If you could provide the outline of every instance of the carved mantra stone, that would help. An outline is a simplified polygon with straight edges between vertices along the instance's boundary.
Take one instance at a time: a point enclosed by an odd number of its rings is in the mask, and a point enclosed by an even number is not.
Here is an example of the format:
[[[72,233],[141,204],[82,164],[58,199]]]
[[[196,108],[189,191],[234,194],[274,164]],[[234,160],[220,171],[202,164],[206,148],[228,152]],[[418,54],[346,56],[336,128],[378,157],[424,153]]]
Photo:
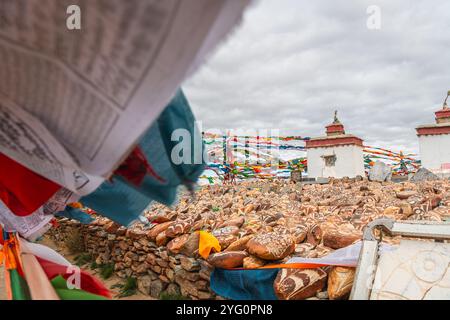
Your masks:
[[[274,286],[275,293],[280,300],[302,300],[316,295],[316,293],[322,291],[327,281],[327,273],[319,268],[314,269],[281,269],[275,279]]]
[[[273,232],[268,232],[270,233],[260,234],[251,239],[247,244],[247,248],[250,253],[260,258],[267,260],[277,260],[282,259],[292,253],[295,249],[295,243],[293,239],[290,235],[285,234],[281,234]]]
[[[208,258],[208,263],[217,268],[232,268],[239,267],[243,265],[243,260],[249,255],[244,251],[231,251],[227,252],[223,252],[211,254]]]
[[[332,300],[339,300],[348,298],[352,288],[355,275],[355,268],[345,267],[333,267],[330,272],[328,279],[328,286],[327,290],[329,298]]]

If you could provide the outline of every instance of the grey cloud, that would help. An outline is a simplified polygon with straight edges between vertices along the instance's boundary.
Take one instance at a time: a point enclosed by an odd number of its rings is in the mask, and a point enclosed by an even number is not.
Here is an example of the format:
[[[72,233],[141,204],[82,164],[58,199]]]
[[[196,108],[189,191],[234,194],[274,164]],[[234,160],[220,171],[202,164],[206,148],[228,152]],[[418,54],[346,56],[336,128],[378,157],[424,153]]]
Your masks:
[[[450,63],[450,56],[446,51],[450,46],[450,2],[445,0],[430,1],[343,1],[263,0],[258,2],[247,11],[242,24],[183,87],[198,119],[202,121],[204,128],[282,128],[307,136],[323,135],[325,124],[330,123],[334,108],[339,108],[339,117],[345,125],[347,131],[358,135],[371,145],[399,150],[418,152],[418,144],[414,128],[419,124],[434,123],[434,111],[440,108],[446,91],[450,89],[450,73],[446,70]],[[381,30],[369,30],[366,26],[368,5],[379,5],[381,12]]]

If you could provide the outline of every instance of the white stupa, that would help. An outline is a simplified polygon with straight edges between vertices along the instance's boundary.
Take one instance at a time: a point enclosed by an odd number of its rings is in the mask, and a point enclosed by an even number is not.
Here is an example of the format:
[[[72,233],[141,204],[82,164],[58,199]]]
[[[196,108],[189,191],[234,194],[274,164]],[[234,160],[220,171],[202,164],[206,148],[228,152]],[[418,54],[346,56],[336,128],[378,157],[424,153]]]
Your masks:
[[[308,177],[315,178],[325,178],[332,177],[336,178],[364,176],[363,140],[353,135],[345,133],[344,127],[337,118],[337,112],[335,112],[334,122],[326,127],[326,136],[314,138],[306,141],[308,169]]]
[[[436,124],[422,125],[416,128],[417,133],[419,140],[420,155],[422,167],[423,167],[442,177],[450,176],[450,108],[448,107],[446,102],[450,94],[450,90],[444,102],[443,108],[435,112],[435,116]]]

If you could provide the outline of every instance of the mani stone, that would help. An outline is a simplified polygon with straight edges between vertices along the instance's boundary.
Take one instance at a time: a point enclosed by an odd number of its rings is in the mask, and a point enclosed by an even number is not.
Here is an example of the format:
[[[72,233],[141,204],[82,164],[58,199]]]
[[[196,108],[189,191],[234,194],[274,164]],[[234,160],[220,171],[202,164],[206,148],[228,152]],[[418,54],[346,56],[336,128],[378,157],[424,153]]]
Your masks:
[[[314,296],[324,288],[327,280],[327,273],[320,268],[310,269],[288,269],[282,268],[278,273],[274,283],[274,288],[276,296],[281,300],[303,300]]]
[[[172,238],[174,238],[181,235],[186,233],[191,229],[192,225],[190,221],[177,221],[169,226],[166,230],[165,232],[167,237]]]
[[[390,167],[384,163],[380,161],[376,161],[369,171],[369,180],[372,181],[384,182],[385,181],[390,181],[392,175],[392,171]]]
[[[348,298],[352,288],[354,280],[355,274],[355,268],[347,267],[338,267],[340,266],[332,268],[328,277],[328,286],[327,290],[329,298],[332,300],[339,300]]]
[[[161,233],[167,229],[167,228],[173,224],[173,222],[165,222],[157,225],[150,230],[147,235],[151,240],[155,241],[156,237]]]
[[[291,236],[286,234],[282,234],[275,232],[269,232],[256,235],[255,237],[248,241],[247,246],[248,252],[262,259],[269,260],[279,260],[284,258],[290,254],[295,251],[295,243]]]
[[[253,238],[253,235],[247,235],[249,236],[245,236],[235,241],[228,246],[225,250],[226,251],[241,251],[246,249],[246,246],[249,240]]]
[[[331,230],[325,234],[323,240],[324,246],[334,249],[338,249],[346,247],[358,241],[362,238],[362,234],[356,230],[353,232],[346,232],[342,230]]]
[[[313,225],[308,232],[306,236],[306,242],[312,244],[313,246],[317,246],[322,240],[323,234],[323,232],[319,225]]]
[[[399,199],[405,200],[412,196],[418,195],[417,194],[417,192],[412,190],[403,190],[405,191],[400,191],[396,193],[396,197]]]
[[[164,246],[168,243],[169,239],[166,235],[166,232],[164,231],[162,232],[156,236],[155,243],[156,241],[157,246]]]
[[[181,253],[188,256],[192,256],[198,251],[199,243],[199,233],[195,232],[189,235],[187,240],[182,247],[180,253]]]
[[[220,228],[213,231],[212,233],[215,237],[219,237],[231,235],[236,235],[238,234],[240,230],[239,227],[235,226],[229,226],[221,228]]]
[[[254,256],[249,256],[243,259],[243,266],[245,269],[258,268],[264,266],[266,263],[266,261]]]
[[[218,240],[221,247],[221,250],[225,250],[229,245],[235,242],[238,238],[238,236],[233,234],[226,234],[228,235],[224,235],[216,236],[217,240]]]
[[[189,238],[189,234],[184,234],[169,241],[166,247],[167,247],[167,250],[174,254],[178,254],[184,246],[188,240]]]
[[[208,263],[217,268],[222,268],[226,269],[239,267],[243,265],[243,260],[249,255],[244,251],[229,251],[227,252],[223,252],[211,254],[208,258]]]

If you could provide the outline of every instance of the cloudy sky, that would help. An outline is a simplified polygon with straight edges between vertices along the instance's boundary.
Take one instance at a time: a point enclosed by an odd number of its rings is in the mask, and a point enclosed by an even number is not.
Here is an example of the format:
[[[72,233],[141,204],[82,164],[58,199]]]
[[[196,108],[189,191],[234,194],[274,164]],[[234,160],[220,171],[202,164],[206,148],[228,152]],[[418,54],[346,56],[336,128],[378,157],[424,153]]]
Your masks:
[[[202,121],[204,128],[264,128],[295,129],[294,133],[306,136],[324,135],[324,126],[332,120],[333,110],[338,109],[340,119],[346,127],[347,132],[360,136],[369,145],[414,152],[418,152],[418,144],[414,129],[416,125],[434,122],[434,112],[440,108],[450,84],[450,0],[375,1],[355,1],[301,0],[259,0],[248,9],[241,24],[234,32],[211,56],[206,64],[183,86],[198,119]],[[380,7],[381,29],[369,29],[366,22],[371,16],[366,10],[371,4]]]

